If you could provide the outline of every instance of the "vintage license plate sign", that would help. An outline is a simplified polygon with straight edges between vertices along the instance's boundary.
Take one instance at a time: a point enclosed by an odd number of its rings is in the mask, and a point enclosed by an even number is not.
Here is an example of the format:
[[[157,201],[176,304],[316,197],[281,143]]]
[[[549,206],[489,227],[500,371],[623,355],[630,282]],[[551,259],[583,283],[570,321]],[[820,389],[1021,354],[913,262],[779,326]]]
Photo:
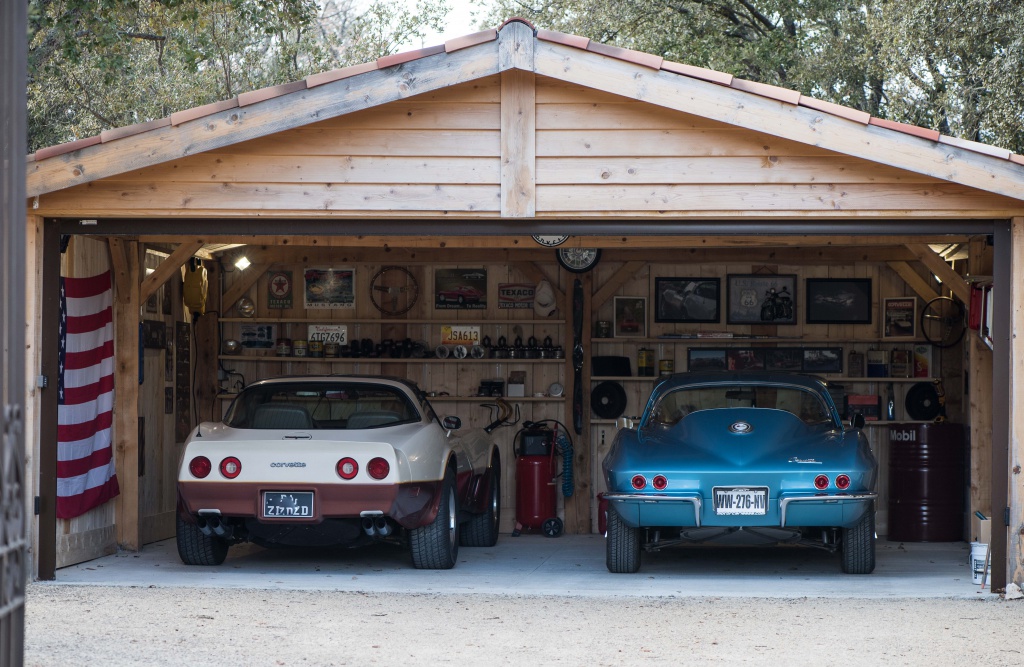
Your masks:
[[[314,492],[272,492],[268,491],[263,493],[263,517],[268,518],[314,518]]]
[[[719,515],[765,515],[767,510],[768,489],[764,487],[714,487],[713,491],[715,512]]]
[[[330,325],[310,324],[307,331],[308,340],[313,341],[330,342],[342,345],[348,344],[349,340],[347,334],[347,325]]]
[[[480,326],[464,325],[445,325],[441,327],[441,345],[476,345],[480,343]]]

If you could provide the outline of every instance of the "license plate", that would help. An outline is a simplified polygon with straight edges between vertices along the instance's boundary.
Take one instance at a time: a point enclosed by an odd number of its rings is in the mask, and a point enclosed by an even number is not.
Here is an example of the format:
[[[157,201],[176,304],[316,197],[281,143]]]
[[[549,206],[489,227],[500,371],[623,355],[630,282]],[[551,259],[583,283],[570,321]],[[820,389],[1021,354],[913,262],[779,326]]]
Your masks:
[[[314,492],[275,492],[263,492],[263,517],[268,518],[314,518]]]
[[[743,487],[714,487],[713,492],[715,513],[719,515],[765,515],[767,510],[768,489],[764,487],[747,488]]]

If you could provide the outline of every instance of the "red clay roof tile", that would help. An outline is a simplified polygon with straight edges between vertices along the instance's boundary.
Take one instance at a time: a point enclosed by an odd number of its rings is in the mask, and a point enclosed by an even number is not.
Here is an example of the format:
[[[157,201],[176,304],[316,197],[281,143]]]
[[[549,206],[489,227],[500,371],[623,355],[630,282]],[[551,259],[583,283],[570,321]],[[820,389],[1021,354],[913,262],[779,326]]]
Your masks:
[[[735,89],[791,104],[798,105],[800,98],[800,92],[776,86],[742,79],[734,78],[729,86]]]
[[[139,123],[124,127],[115,128],[101,132],[101,140],[103,143],[157,129],[171,125],[171,121],[170,117],[165,117],[145,122]]]
[[[176,126],[189,121],[223,111],[234,108],[239,106],[237,97],[173,113],[170,115],[170,125]]]
[[[865,112],[849,107],[805,96],[801,96],[798,105],[840,117],[866,125],[869,123],[871,117],[869,113]]]
[[[36,151],[34,160],[39,161],[78,150],[101,143],[101,138],[99,134],[94,136],[85,138],[49,147],[42,148]]]
[[[537,30],[536,26],[528,20],[522,17],[511,17],[503,22],[497,29],[499,32],[507,25],[511,23],[516,22],[522,23],[529,27],[536,34]]]
[[[942,135],[938,138],[940,143],[987,155],[1004,159],[1009,159],[1012,153],[1008,149],[963,139],[956,137]]]
[[[310,75],[305,79],[307,88],[312,88],[339,80],[347,78],[370,71],[378,69],[377,61],[369,62],[333,70],[327,72]]]
[[[446,48],[442,45],[433,46],[382,57],[377,59],[377,65],[379,69],[383,69],[415,60],[444,52]]]
[[[305,79],[280,85],[272,86],[249,92],[239,94],[238,99],[239,106],[246,106],[302,90],[306,89]]]
[[[604,44],[591,40],[586,49],[591,52],[629,62],[654,69],[660,69],[664,59],[660,56],[614,46]]]
[[[729,86],[734,78],[733,75],[704,68],[665,60],[661,65],[661,69],[670,72],[722,85]]]
[[[444,43],[444,50],[449,53],[480,44],[496,40],[498,33],[496,29],[489,29],[449,40]]]
[[[869,122],[869,124],[915,136],[937,142],[939,141],[940,134],[938,131],[889,120],[872,117]]]
[[[35,161],[35,153],[33,153],[26,156],[26,162],[31,162]]]
[[[556,43],[585,50],[588,46],[590,42],[589,38],[581,36],[568,34],[544,29],[540,29],[535,33],[538,40]]]
[[[1024,155],[1016,154],[1012,154],[1008,157],[1010,161],[1018,164],[1024,165]]]

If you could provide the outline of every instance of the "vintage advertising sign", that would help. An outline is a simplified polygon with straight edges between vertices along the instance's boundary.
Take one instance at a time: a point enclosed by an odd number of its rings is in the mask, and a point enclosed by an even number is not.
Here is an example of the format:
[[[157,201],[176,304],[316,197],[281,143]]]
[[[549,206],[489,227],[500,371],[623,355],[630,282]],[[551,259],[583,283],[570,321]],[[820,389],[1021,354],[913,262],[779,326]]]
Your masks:
[[[308,324],[307,335],[309,341],[316,341],[337,343],[340,345],[345,345],[349,343],[347,325],[334,325]]]
[[[533,308],[534,297],[535,293],[535,286],[527,283],[500,283],[498,286],[498,309],[529,309]]]
[[[271,324],[256,324],[244,323],[240,325],[240,342],[243,348],[270,348],[274,346],[276,342],[275,335],[275,325]]]
[[[282,271],[269,271],[267,302],[267,307],[271,309],[289,309],[293,307],[293,276],[292,271]]]
[[[443,268],[435,270],[435,309],[487,309],[487,277],[486,268]]]
[[[441,328],[441,345],[463,345],[468,346],[480,344],[481,339],[480,332],[480,326],[472,325],[443,325]]]
[[[904,338],[911,339],[917,336],[917,297],[901,297],[899,298],[884,298],[883,303],[883,338]]]
[[[307,268],[304,272],[304,304],[307,309],[355,308],[354,268]]]

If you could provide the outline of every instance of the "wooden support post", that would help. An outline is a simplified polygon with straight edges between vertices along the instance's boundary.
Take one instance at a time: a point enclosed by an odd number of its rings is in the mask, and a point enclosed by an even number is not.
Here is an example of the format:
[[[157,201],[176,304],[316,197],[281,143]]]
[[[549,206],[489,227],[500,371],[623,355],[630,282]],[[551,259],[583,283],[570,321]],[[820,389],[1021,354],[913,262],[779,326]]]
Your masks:
[[[135,552],[141,547],[140,534],[138,461],[139,457],[138,426],[139,368],[140,266],[139,243],[134,241],[121,244],[121,252],[113,253],[118,244],[111,243],[112,259],[116,274],[124,272],[128,280],[114,279],[118,288],[115,292],[115,397],[113,433],[115,462],[120,489],[116,502],[117,541],[120,547]]]
[[[501,192],[500,209],[502,218],[533,218],[536,214],[536,143],[535,78],[533,73],[517,69],[511,69],[501,73]]]
[[[1008,543],[1007,547],[1008,561],[1007,580],[1024,586],[1024,283],[1013,269],[1024,266],[1024,217],[1016,217],[1011,220],[1010,231],[1010,263],[1012,279],[1008,285],[996,284],[994,290],[1009,288],[1010,298],[1010,355],[1009,474],[1007,502],[1009,509]],[[993,535],[1003,522],[1002,518],[993,516]],[[993,562],[1000,552],[994,550]],[[997,513],[997,508],[993,506],[993,514]]]
[[[992,412],[991,393],[993,373],[993,354],[975,331],[967,331],[968,379],[966,390],[968,427],[970,434],[970,500],[969,513],[979,511],[992,518],[991,485],[992,463]],[[971,241],[968,251],[968,272],[974,275],[992,275],[992,254],[983,237]],[[972,541],[977,536],[969,535]]]
[[[219,315],[221,311],[220,294],[221,268],[217,262],[205,262],[209,287],[207,297],[206,314],[199,317],[195,324],[195,384],[193,388],[197,403],[193,408],[197,422],[216,420],[221,419],[221,405],[217,396],[219,392],[218,373],[218,356],[220,348],[219,323]]]
[[[42,291],[40,319],[40,372],[48,386],[40,391],[39,410],[39,437],[40,443],[38,495],[40,499],[38,523],[38,546],[37,565],[39,578],[43,580],[55,579],[56,561],[57,434],[59,363],[60,271],[61,255],[58,222],[52,221],[44,222],[42,256]]]
[[[573,472],[575,490],[572,497],[565,499],[565,530],[571,534],[589,534],[592,529],[591,513],[592,491],[592,462],[589,417],[589,403],[591,370],[587,361],[590,357],[591,315],[590,296],[593,286],[592,272],[580,275],[573,274],[571,278],[580,278],[583,289],[583,324],[581,336],[585,361],[582,370],[580,382],[583,393],[583,410],[582,433],[571,432],[574,449]],[[565,347],[567,351],[566,377],[571,380],[567,384],[567,397],[564,423],[573,430],[573,410],[574,374],[572,362],[573,340],[572,299],[574,281],[570,278],[566,287],[567,309]]]

